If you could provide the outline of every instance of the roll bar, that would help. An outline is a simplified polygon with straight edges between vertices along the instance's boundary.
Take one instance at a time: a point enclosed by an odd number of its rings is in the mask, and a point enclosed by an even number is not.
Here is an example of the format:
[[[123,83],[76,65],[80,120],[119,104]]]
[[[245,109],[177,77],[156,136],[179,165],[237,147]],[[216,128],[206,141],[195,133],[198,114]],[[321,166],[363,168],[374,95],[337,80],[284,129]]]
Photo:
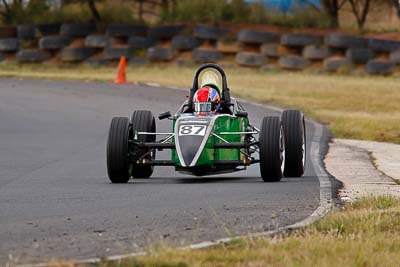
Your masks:
[[[215,69],[221,74],[222,78],[222,101],[221,99],[222,104],[229,106],[231,103],[230,92],[227,83],[226,75],[224,71],[219,65],[212,63],[208,63],[201,65],[196,71],[194,77],[192,88],[190,90],[190,95],[188,101],[188,106],[191,107],[193,106],[193,98],[195,94],[198,89],[198,77],[202,70],[206,69],[207,68],[213,68]]]

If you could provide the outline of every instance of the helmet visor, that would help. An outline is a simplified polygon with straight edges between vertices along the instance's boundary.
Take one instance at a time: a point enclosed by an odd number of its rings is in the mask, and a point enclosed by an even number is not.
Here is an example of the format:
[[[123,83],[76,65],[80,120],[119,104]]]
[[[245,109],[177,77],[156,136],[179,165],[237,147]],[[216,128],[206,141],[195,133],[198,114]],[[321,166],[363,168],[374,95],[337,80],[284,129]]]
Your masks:
[[[195,112],[198,113],[209,113],[211,112],[212,104],[211,102],[199,102],[195,103]]]

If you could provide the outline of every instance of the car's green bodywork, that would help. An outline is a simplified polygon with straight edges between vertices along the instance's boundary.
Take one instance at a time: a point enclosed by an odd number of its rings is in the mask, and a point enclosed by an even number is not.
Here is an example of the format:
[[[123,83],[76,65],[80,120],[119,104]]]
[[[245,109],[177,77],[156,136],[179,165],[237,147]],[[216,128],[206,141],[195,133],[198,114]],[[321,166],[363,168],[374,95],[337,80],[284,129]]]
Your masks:
[[[212,166],[214,161],[221,160],[235,160],[244,159],[244,155],[240,153],[239,148],[215,149],[213,144],[219,143],[223,143],[224,141],[212,134],[210,134],[207,141],[205,146],[195,166],[195,167],[207,165]],[[220,134],[226,132],[244,132],[248,129],[249,122],[248,118],[239,117],[233,116],[221,116],[216,119],[211,133],[214,133],[228,142],[243,142],[244,136],[243,134]],[[176,149],[171,149],[172,159],[177,167],[182,167]],[[172,129],[175,130],[176,119],[174,119]],[[175,144],[175,137],[173,141]]]

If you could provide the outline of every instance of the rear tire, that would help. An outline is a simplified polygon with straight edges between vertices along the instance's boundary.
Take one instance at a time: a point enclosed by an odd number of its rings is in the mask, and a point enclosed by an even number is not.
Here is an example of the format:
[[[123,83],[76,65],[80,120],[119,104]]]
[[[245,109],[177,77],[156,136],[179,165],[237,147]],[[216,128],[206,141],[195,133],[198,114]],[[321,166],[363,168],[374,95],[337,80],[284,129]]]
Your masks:
[[[285,153],[285,162],[284,177],[300,177],[304,174],[305,168],[306,142],[306,136],[304,116],[300,111],[296,110],[285,110],[282,115],[282,122],[285,134],[285,142],[286,146]]]
[[[131,120],[131,130],[132,138],[135,134],[135,132],[148,132],[155,133],[156,131],[155,119],[151,111],[142,110],[138,110],[133,112]],[[134,178],[149,178],[152,174],[155,166],[145,165],[140,165],[133,162],[131,173]],[[134,159],[138,159],[144,155],[144,154],[148,153],[150,154],[143,158],[150,160],[155,158],[155,150],[152,151],[148,149],[141,149],[134,147],[133,149]],[[155,142],[155,135],[137,135],[137,141],[142,142]]]
[[[285,161],[284,156],[285,151],[284,134],[282,125],[279,117],[264,117],[262,122],[259,141],[260,155],[260,170],[262,178],[264,182],[275,182],[280,181],[283,175],[284,165]]]
[[[128,148],[129,126],[129,119],[124,117],[114,117],[111,122],[108,138],[106,156],[107,154],[107,169],[109,178],[112,183],[127,183],[130,178],[128,158]]]

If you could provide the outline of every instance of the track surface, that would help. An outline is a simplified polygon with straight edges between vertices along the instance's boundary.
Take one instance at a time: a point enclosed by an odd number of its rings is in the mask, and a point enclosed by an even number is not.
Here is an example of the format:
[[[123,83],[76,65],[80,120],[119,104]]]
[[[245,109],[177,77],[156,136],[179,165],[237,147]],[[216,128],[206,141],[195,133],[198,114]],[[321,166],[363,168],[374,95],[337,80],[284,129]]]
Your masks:
[[[188,92],[163,88],[154,88],[143,85],[129,85],[119,86],[103,83],[0,79],[0,266],[9,260],[9,255],[21,262],[33,262],[44,261],[54,257],[81,259],[143,250],[146,246],[160,242],[172,245],[182,245],[234,235],[267,230],[294,223],[310,215],[319,204],[319,183],[310,161],[303,178],[287,178],[278,183],[262,183],[257,164],[244,172],[201,178],[191,177],[175,173],[171,167],[158,167],[151,179],[134,180],[124,185],[110,184],[106,174],[105,147],[109,123],[113,116],[129,116],[134,109],[151,109],[155,114],[169,110],[174,112],[185,98]],[[262,108],[248,104],[244,104],[254,125],[258,127],[264,115],[280,115],[266,107]],[[157,121],[159,131],[170,131],[170,121]],[[307,124],[308,144],[320,141],[314,140],[312,124]],[[326,138],[322,138],[321,149],[326,145]]]

